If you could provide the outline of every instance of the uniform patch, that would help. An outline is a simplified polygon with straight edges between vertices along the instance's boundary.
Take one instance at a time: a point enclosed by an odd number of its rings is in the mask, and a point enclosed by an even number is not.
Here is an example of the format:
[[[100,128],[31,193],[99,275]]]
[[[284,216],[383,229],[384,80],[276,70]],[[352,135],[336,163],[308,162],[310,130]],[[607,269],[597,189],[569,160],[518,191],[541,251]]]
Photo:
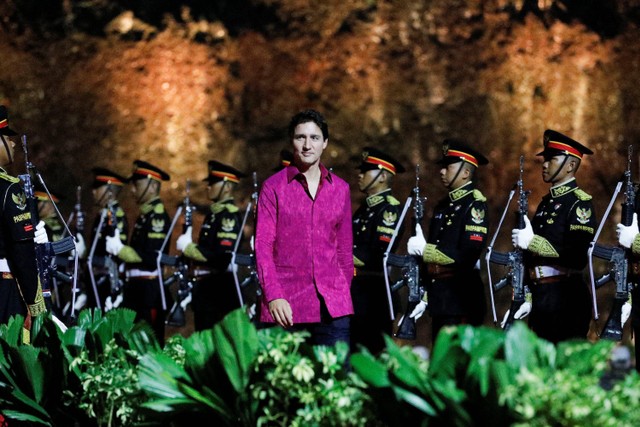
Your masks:
[[[153,231],[157,233],[163,231],[165,223],[165,220],[162,218],[153,218],[151,222],[151,226]]]
[[[227,232],[232,231],[236,223],[236,220],[232,218],[223,218],[221,222],[221,229]]]
[[[25,209],[27,205],[27,201],[25,193],[20,193],[18,194],[12,194],[12,200],[19,210],[25,210]]]
[[[590,218],[591,218],[592,214],[591,208],[582,208],[578,207],[576,210],[577,219],[579,223],[584,224],[588,223]]]
[[[397,220],[398,219],[398,215],[397,214],[393,212],[385,211],[383,214],[383,224],[387,226],[393,226]]]
[[[471,217],[473,222],[477,224],[479,224],[483,222],[485,217],[485,211],[484,209],[480,209],[472,208],[471,211]]]
[[[474,241],[478,241],[482,242],[484,240],[484,236],[483,235],[473,234],[471,235],[470,236],[470,240]]]

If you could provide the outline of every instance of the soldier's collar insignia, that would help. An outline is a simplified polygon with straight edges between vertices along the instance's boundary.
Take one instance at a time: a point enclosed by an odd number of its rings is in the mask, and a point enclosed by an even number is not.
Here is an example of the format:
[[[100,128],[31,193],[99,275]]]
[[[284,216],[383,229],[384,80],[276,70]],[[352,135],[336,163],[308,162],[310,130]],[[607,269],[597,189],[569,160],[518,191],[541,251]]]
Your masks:
[[[456,201],[464,197],[469,194],[471,194],[473,189],[471,185],[473,183],[469,182],[463,186],[449,192],[449,197],[451,201]]]
[[[27,205],[27,201],[26,194],[22,192],[18,194],[12,194],[12,199],[17,208],[22,211],[26,209]]]
[[[577,189],[577,184],[574,178],[568,182],[550,188],[550,193],[553,198],[557,198],[562,196],[568,194]]]
[[[146,215],[147,214],[151,212],[154,208],[155,204],[159,203],[159,197],[155,197],[155,198],[147,202],[140,207],[140,209],[141,213]]]
[[[368,207],[372,207],[377,205],[385,200],[384,196],[380,194],[376,194],[376,195],[369,196],[366,200]]]

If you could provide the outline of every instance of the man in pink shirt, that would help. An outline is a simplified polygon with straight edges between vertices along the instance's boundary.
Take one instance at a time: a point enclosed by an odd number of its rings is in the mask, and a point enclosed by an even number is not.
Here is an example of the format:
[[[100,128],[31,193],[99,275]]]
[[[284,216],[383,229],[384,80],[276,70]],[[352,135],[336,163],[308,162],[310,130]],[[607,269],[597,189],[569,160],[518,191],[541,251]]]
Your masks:
[[[313,110],[306,110],[295,115],[290,121],[289,132],[293,150],[293,163],[265,180],[258,200],[255,250],[258,274],[263,290],[260,320],[267,323],[274,323],[292,330],[309,330],[312,344],[332,345],[339,341],[349,342],[349,316],[353,314],[350,286],[354,270],[353,264],[350,191],[347,183],[327,170],[320,160],[322,154],[328,143],[328,126],[322,115]]]

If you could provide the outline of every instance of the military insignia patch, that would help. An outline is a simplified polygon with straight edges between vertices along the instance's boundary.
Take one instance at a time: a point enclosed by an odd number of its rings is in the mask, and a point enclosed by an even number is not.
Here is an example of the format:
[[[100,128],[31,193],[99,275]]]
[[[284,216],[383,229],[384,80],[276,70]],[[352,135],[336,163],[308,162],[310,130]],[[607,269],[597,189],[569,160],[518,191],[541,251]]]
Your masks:
[[[447,156],[449,150],[449,146],[448,143],[444,143],[442,146],[443,155],[446,156]]]
[[[592,215],[592,212],[590,208],[579,208],[579,206],[576,210],[576,213],[578,221],[582,224],[586,224],[589,220]]]
[[[393,226],[397,220],[398,219],[398,215],[396,213],[392,212],[385,211],[383,214],[383,224],[386,226]]]
[[[19,210],[25,210],[27,203],[26,195],[24,193],[20,193],[18,194],[12,194],[12,199],[15,204]]]
[[[234,227],[236,222],[235,219],[231,218],[223,218],[221,222],[221,228],[226,232],[232,231]]]
[[[479,224],[483,222],[485,217],[485,211],[484,209],[480,209],[472,208],[471,211],[471,217],[473,222],[477,224]]]
[[[164,219],[160,218],[155,218],[157,219],[152,219],[151,224],[152,230],[157,233],[163,231],[165,222]]]

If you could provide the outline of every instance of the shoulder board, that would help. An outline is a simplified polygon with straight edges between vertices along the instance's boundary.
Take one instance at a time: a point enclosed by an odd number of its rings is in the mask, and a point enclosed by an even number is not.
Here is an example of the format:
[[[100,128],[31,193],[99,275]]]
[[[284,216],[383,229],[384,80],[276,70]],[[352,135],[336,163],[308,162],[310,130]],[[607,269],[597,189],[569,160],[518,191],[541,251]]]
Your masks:
[[[159,203],[153,207],[155,208],[153,209],[154,213],[158,214],[162,214],[165,212],[165,208],[163,204],[164,203]]]
[[[399,205],[400,203],[394,196],[390,195],[389,194],[386,198],[387,201],[390,205],[395,206]]]
[[[120,207],[118,207],[116,211],[116,217],[124,217],[125,215],[124,210]]]
[[[473,192],[473,196],[476,201],[484,202],[487,200],[480,190],[476,189],[474,189]]]
[[[582,201],[587,201],[592,199],[592,196],[587,193],[583,190],[579,188],[575,190],[575,194],[578,199]]]
[[[20,181],[20,179],[16,177],[14,177],[2,170],[0,170],[0,178],[10,182],[13,183],[21,182]]]
[[[238,207],[234,205],[229,203],[230,204],[225,204],[225,208],[231,213],[235,213],[239,211],[239,209]]]

